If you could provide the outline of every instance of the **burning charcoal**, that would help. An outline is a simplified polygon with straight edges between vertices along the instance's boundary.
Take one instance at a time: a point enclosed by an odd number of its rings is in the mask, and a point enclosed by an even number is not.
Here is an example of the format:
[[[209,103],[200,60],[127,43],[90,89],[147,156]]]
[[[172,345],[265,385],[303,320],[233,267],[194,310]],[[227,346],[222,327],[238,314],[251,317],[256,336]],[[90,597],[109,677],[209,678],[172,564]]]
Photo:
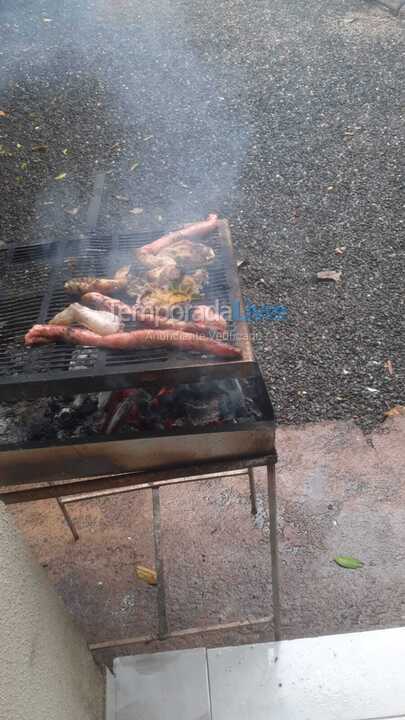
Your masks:
[[[111,398],[112,394],[112,391],[105,391],[107,392],[102,392],[98,393],[97,397],[98,399],[98,409],[101,411],[105,410],[106,407]]]
[[[132,406],[137,402],[135,395],[129,395],[120,402],[109,419],[108,423],[105,429],[106,434],[112,434],[126,419],[131,410]]]
[[[78,415],[82,417],[95,413],[98,409],[98,402],[96,396],[88,395],[84,395],[86,396],[81,396],[82,400],[80,405],[77,409]],[[73,403],[73,407],[76,405]]]
[[[83,394],[76,395],[73,401],[72,406],[74,409],[78,409],[81,407],[87,396]]]
[[[40,418],[28,429],[28,441],[36,441],[51,440],[55,439],[56,435],[56,429],[54,423],[52,419]]]
[[[55,416],[55,420],[56,420],[60,428],[65,429],[73,429],[77,423],[77,416],[75,412],[72,408],[65,407]]]
[[[237,379],[231,379],[221,384],[220,404],[222,419],[225,421],[234,421],[239,417],[246,414],[246,410],[245,401],[241,386]]]
[[[222,421],[218,398],[214,398],[205,402],[202,400],[190,400],[185,403],[185,407],[187,418],[193,426],[202,426],[216,423]]]
[[[47,414],[52,416],[57,413],[61,410],[63,406],[61,402],[61,401],[56,398],[50,398],[48,401],[48,409]]]

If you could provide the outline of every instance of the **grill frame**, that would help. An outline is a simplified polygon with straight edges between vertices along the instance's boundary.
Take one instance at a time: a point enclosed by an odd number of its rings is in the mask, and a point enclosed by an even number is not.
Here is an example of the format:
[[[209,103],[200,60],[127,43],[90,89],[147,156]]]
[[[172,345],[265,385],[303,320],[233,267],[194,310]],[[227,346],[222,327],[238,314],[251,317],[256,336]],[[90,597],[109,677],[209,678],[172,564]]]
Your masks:
[[[0,346],[0,401],[29,400],[40,396],[120,389],[134,385],[160,382],[163,372],[167,383],[192,382],[204,379],[231,376],[245,377],[254,374],[255,364],[247,323],[243,320],[236,320],[231,325],[232,332],[237,339],[241,352],[241,358],[237,360],[212,359],[171,350],[161,349],[131,351],[129,356],[125,353],[92,348],[89,355],[96,359],[90,366],[82,369],[68,369],[73,357],[83,355],[82,348],[64,345],[50,345],[39,348],[24,348],[22,334],[37,322],[45,322],[72,300],[63,290],[63,282],[72,275],[67,272],[66,261],[69,257],[80,257],[78,262],[85,261],[91,272],[109,273],[113,271],[114,256],[121,255],[119,265],[124,263],[125,251],[129,257],[132,249],[156,238],[159,233],[148,231],[129,234],[99,234],[91,231],[85,241],[68,240],[33,246],[19,246],[9,250],[5,271],[17,274],[20,267],[22,281],[25,274],[37,271],[39,277],[45,276],[46,286],[43,293],[33,290],[31,294],[7,292],[7,286],[0,294],[0,329],[7,342],[7,327],[12,328],[9,337],[11,360],[7,362],[7,351],[4,341]],[[225,303],[237,303],[243,312],[243,304],[229,226],[227,220],[220,220],[217,234],[208,238],[218,254],[210,271],[210,280],[206,290],[196,304],[213,302],[217,299]],[[30,270],[23,270],[28,258],[34,267]],[[35,360],[38,366],[35,372],[28,370]],[[81,266],[75,275],[83,274]],[[81,247],[87,251],[80,254]]]
[[[31,484],[42,484],[117,475],[132,471],[145,471],[219,461],[232,461],[251,458],[276,457],[275,444],[275,417],[274,410],[258,365],[252,378],[255,384],[255,394],[262,412],[262,419],[239,423],[222,423],[217,426],[175,429],[170,431],[136,432],[117,435],[99,435],[86,438],[73,438],[69,441],[46,441],[0,446],[0,487]]]

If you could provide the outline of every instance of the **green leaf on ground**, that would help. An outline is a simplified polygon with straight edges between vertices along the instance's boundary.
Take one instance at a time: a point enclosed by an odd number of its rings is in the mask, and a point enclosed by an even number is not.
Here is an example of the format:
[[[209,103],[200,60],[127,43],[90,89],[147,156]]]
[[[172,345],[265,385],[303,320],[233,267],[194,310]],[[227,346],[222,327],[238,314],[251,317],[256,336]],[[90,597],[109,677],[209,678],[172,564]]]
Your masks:
[[[137,169],[139,165],[139,162],[134,162],[130,167],[130,171],[133,171]]]
[[[365,564],[359,560],[349,556],[338,556],[334,558],[335,563],[344,568],[349,569],[358,569],[360,568]]]
[[[66,178],[66,173],[61,173],[54,178],[54,179],[58,181],[63,180]]]

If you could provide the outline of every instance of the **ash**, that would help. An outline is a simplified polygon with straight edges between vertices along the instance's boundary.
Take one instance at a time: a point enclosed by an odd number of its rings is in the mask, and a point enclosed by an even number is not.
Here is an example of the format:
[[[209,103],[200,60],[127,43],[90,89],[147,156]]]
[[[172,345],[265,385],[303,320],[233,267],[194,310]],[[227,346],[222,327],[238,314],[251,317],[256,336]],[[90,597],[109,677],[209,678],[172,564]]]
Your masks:
[[[35,401],[8,403],[0,406],[0,444],[18,445],[81,440],[106,435],[116,436],[144,432],[167,432],[179,429],[189,430],[226,423],[240,423],[257,421],[263,418],[254,381],[249,380],[225,379],[151,389],[142,387],[116,391],[70,396],[45,397]]]

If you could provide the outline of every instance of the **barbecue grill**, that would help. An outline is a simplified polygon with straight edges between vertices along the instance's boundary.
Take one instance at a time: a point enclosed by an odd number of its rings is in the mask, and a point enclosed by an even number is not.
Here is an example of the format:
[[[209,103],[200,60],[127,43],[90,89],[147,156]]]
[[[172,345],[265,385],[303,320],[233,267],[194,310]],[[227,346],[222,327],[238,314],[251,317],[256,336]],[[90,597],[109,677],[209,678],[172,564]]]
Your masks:
[[[229,322],[229,333],[241,350],[241,360],[225,361],[164,348],[139,349],[130,351],[117,351],[98,348],[79,349],[72,346],[55,344],[37,347],[24,347],[24,335],[35,323],[46,323],[73,300],[64,290],[64,283],[73,277],[86,276],[111,277],[118,268],[134,262],[134,250],[155,239],[156,233],[146,232],[123,235],[99,235],[92,231],[85,239],[11,248],[5,263],[4,289],[0,291],[0,400],[28,399],[48,394],[89,392],[123,388],[133,385],[160,381],[163,373],[166,383],[191,382],[209,377],[246,376],[254,371],[253,355],[246,324],[242,319]],[[209,268],[209,279],[197,304],[212,304],[217,301],[224,306],[242,307],[242,303],[230,232],[226,221],[221,221],[217,232],[208,239],[216,254],[215,260]]]
[[[116,436],[102,434],[51,442],[43,440],[0,445],[0,499],[9,504],[56,497],[76,540],[78,536],[62,501],[76,500],[96,494],[122,492],[146,486],[153,488],[154,502],[156,560],[158,575],[159,638],[168,637],[164,592],[163,565],[159,556],[160,546],[159,494],[159,485],[192,477],[195,481],[213,473],[217,476],[248,470],[253,513],[256,507],[253,467],[267,466],[270,507],[270,527],[274,628],[276,640],[280,635],[280,619],[278,583],[275,472],[275,422],[273,408],[252,350],[247,324],[242,319],[231,322],[231,330],[241,350],[241,360],[225,361],[163,349],[116,352],[101,349],[51,345],[26,349],[22,337],[33,324],[45,322],[67,305],[68,300],[63,288],[64,282],[72,276],[68,266],[69,258],[75,258],[75,275],[109,276],[132,258],[134,249],[156,238],[156,232],[102,235],[92,230],[85,239],[9,248],[5,262],[4,289],[0,293],[0,401],[32,400],[44,395],[65,395],[148,386],[173,385],[227,377],[250,378],[261,417],[238,422],[222,422],[210,425],[149,432],[130,431]],[[215,248],[216,258],[209,270],[209,281],[200,302],[206,304],[218,301],[243,307],[229,228],[226,221],[221,221],[218,231],[208,241]],[[99,179],[96,205],[101,203]]]

